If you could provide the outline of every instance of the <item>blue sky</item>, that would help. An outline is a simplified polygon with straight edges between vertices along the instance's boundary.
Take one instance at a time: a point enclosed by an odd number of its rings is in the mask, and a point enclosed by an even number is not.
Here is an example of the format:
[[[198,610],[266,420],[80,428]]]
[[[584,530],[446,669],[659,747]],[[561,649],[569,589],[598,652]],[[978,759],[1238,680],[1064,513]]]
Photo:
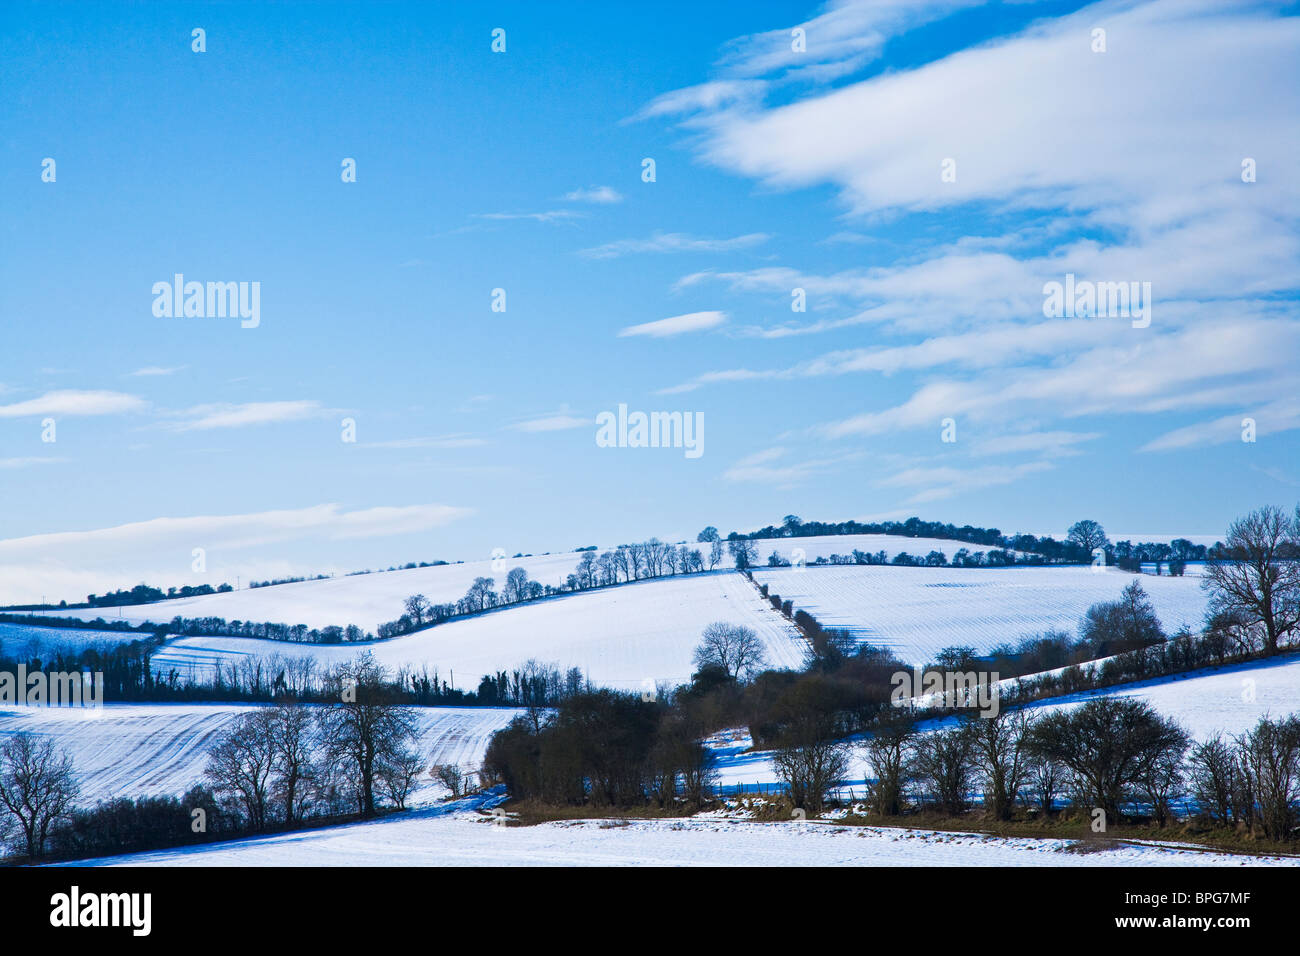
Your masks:
[[[1088,515],[1123,533],[1217,533],[1242,510],[1300,498],[1297,291],[1300,281],[1300,19],[1293,4],[876,2],[623,5],[443,4],[4,5],[0,13],[0,222],[0,601],[63,597],[146,581],[169,585],[547,550],[760,526],[789,513],[830,520],[911,516],[1053,533]],[[594,416],[623,404],[634,410],[703,413],[705,451],[596,447]],[[179,272],[189,280],[260,282],[260,320],[155,317],[151,287]],[[1151,282],[1153,319],[1045,317],[1042,286],[1069,273],[1093,282]],[[356,159],[357,182],[340,181],[343,158]],[[1241,442],[1242,418],[1256,419],[1257,441]],[[356,420],[356,443],[341,441],[342,419]],[[206,549],[207,572],[191,570],[194,547]],[[206,52],[191,51],[193,28],[206,30]],[[491,51],[493,29],[505,29],[506,52]],[[506,312],[490,310],[495,288],[506,290]],[[656,181],[642,181],[643,158],[656,160]],[[807,311],[791,311],[793,289],[804,289]],[[943,419],[955,421],[956,442],[941,441]]]

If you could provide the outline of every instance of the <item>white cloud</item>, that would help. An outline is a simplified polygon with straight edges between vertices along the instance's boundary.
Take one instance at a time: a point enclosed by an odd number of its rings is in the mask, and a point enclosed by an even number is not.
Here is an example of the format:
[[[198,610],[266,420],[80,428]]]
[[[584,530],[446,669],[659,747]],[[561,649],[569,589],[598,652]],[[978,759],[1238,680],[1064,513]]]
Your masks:
[[[1044,457],[1060,457],[1078,453],[1074,446],[1101,438],[1101,433],[1093,432],[1086,433],[1060,430],[1062,431],[1039,431],[974,438],[971,443],[973,455],[983,457],[998,455],[1010,455],[1023,452],[1034,452]]]
[[[68,459],[53,457],[42,457],[28,456],[22,457],[0,458],[0,469],[14,469],[47,464],[61,463]]]
[[[95,416],[140,411],[146,407],[146,403],[139,397],[118,392],[98,390],[59,390],[49,392],[37,398],[6,405],[0,405],[0,418],[47,416]]]
[[[1254,421],[1256,438],[1300,428],[1300,400],[1289,397],[1257,408],[1252,407],[1208,421],[1197,423],[1167,432],[1142,446],[1141,451],[1166,451],[1220,444],[1232,441],[1241,441],[1246,425],[1244,420],[1249,418]],[[1300,381],[1291,387],[1300,389]]]
[[[406,449],[404,448],[435,448],[446,449],[483,446],[488,443],[485,439],[464,435],[447,435],[449,436],[419,437],[360,443],[362,447]]]
[[[587,258],[603,259],[616,258],[624,255],[642,253],[723,252],[749,248],[766,242],[771,236],[764,233],[754,233],[723,239],[717,238],[697,237],[682,233],[667,233],[657,232],[648,238],[619,240],[583,250],[579,253]]]
[[[727,318],[726,313],[719,311],[700,311],[626,327],[618,333],[619,337],[644,336],[659,338],[673,336],[685,333],[714,328],[725,323]]]
[[[613,204],[622,202],[624,196],[610,186],[601,185],[577,189],[565,194],[563,198],[567,201],[600,204]]]
[[[510,213],[493,213],[477,214],[472,218],[491,221],[511,221],[524,220],[542,223],[565,222],[586,218],[586,214],[578,211],[561,209],[536,212]]]
[[[189,366],[184,366],[171,367],[149,366],[143,367],[128,373],[128,377],[150,377],[169,376],[184,370]]]
[[[792,461],[783,461],[790,453],[785,447],[775,446],[755,453],[737,461],[724,472],[722,477],[729,482],[762,484],[781,489],[790,488],[802,483],[843,463],[860,457],[855,453],[813,458],[799,457]]]
[[[515,430],[533,433],[565,430],[594,425],[594,419],[575,417],[564,412],[514,423],[506,427]]]
[[[879,487],[918,488],[907,500],[907,504],[919,504],[949,498],[958,494],[1012,483],[1026,476],[1052,470],[1055,466],[1047,461],[1036,461],[1015,465],[994,465],[966,468],[947,466],[918,467],[903,470],[876,483]]]
[[[1145,451],[1240,439],[1241,418],[1255,408],[1261,433],[1298,427],[1277,398],[1298,391],[1293,357],[1300,352],[1300,228],[1300,179],[1286,174],[1300,144],[1300,84],[1291,82],[1300,50],[1300,19],[1271,4],[1114,0],[1061,17],[1039,19],[1017,34],[853,83],[843,79],[878,55],[885,41],[958,5],[835,2],[807,24],[808,55],[791,55],[787,27],[734,41],[709,84],[661,97],[646,112],[680,116],[703,160],[776,189],[829,187],[838,193],[850,224],[904,223],[880,250],[898,249],[893,263],[822,274],[783,266],[692,273],[677,281],[677,290],[716,282],[788,315],[790,289],[805,289],[810,316],[741,332],[769,340],[832,333],[863,326],[880,344],[832,352],[783,367],[714,369],[661,391],[675,394],[718,383],[865,373],[912,376],[897,403],[828,422],[812,434],[831,439],[934,427],[943,416],[1003,424],[1025,417],[1132,416],[1214,409],[1220,416],[1160,435]],[[1051,319],[1043,316],[1043,285],[1069,273],[1094,282],[1150,282],[1156,309],[1149,329],[1133,329],[1125,319]],[[1090,440],[1049,424],[1036,439],[1007,435],[987,441],[985,455],[1037,450],[1060,456]],[[982,231],[934,245],[928,238],[956,216],[969,218]],[[1108,29],[1108,52],[1091,52],[1091,28]],[[1258,182],[1243,183],[1240,166],[1247,156],[1258,165]],[[941,162],[955,160],[956,181],[942,181]],[[838,232],[832,241],[857,241],[865,232]]]
[[[328,412],[318,401],[309,400],[252,402],[240,404],[216,403],[196,406],[178,413],[179,419],[169,423],[167,427],[177,431],[189,431],[241,427],[276,423],[320,417]]]

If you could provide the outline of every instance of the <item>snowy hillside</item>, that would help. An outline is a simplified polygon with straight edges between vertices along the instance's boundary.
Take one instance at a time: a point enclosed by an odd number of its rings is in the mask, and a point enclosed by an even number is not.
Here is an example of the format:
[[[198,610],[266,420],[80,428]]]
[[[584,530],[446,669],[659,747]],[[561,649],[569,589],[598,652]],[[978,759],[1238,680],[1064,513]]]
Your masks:
[[[353,624],[373,632],[382,623],[401,617],[405,598],[420,592],[432,603],[450,603],[462,598],[476,577],[494,578],[499,591],[510,568],[525,567],[530,579],[554,586],[561,585],[576,566],[580,555],[570,552],[556,554],[517,559],[504,558],[504,569],[487,560],[305,581],[119,608],[63,609],[46,613],[61,617],[122,619],[135,623],[147,622],[164,623],[177,616],[194,617],[214,616],[232,620],[308,625],[315,628]]]
[[[81,804],[119,796],[180,795],[202,779],[207,751],[222,730],[255,705],[141,705],[109,704],[100,709],[16,708],[0,710],[0,737],[15,733],[31,733],[48,737],[71,756],[82,789]],[[505,708],[411,708],[421,728],[420,752],[431,757],[430,763],[452,763],[475,769],[481,764],[491,733],[507,724],[517,711]],[[438,786],[425,777],[412,800],[417,803],[442,795]]]
[[[499,592],[510,569],[524,567],[530,579],[545,585],[561,586],[577,566],[581,555],[574,551],[548,555],[475,561],[431,567],[371,573],[300,582],[116,608],[61,609],[44,613],[90,621],[99,618],[143,622],[165,623],[175,617],[220,617],[230,620],[300,624],[315,628],[353,624],[373,632],[380,624],[401,617],[405,598],[420,592],[432,603],[451,603],[464,596],[476,577],[492,578]],[[938,549],[951,556],[959,547],[980,548],[953,541],[885,535],[853,535],[780,539],[756,541],[762,564],[773,550],[790,560],[792,548],[803,548],[807,561],[833,554],[851,554],[854,549],[875,553],[883,549],[891,556],[904,551],[917,557]],[[731,559],[724,556],[722,567],[731,567]],[[689,544],[707,550],[708,545]]]
[[[202,675],[212,662],[250,655],[312,656],[324,662],[350,659],[368,647],[381,662],[393,668],[406,664],[436,668],[444,680],[454,672],[457,687],[473,689],[482,675],[517,666],[531,657],[566,668],[578,666],[597,684],[627,689],[641,689],[647,681],[688,682],[692,671],[692,655],[703,628],[714,620],[751,626],[764,639],[770,664],[777,667],[799,666],[805,645],[793,626],[767,604],[741,575],[731,572],[658,579],[567,595],[459,619],[391,640],[359,645],[315,645],[220,637],[186,637],[170,643],[154,656],[154,668]]]
[[[754,579],[815,617],[824,626],[849,627],[861,641],[890,649],[907,663],[924,663],[945,646],[968,645],[983,653],[997,645],[1054,629],[1075,635],[1081,618],[1094,602],[1115,600],[1126,585],[1137,579],[1147,591],[1167,632],[1185,625],[1196,631],[1203,620],[1206,598],[1198,578],[1139,577],[1112,569],[1095,571],[1090,567],[1020,567],[993,569],[837,566],[833,567],[763,569],[754,572]]]

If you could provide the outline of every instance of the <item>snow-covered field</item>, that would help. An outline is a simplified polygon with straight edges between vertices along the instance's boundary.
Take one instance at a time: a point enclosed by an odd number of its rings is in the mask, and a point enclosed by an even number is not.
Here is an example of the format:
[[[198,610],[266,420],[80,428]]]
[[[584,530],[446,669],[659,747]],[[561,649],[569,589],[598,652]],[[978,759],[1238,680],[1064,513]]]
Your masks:
[[[117,608],[63,609],[41,613],[90,621],[99,618],[143,622],[166,623],[174,617],[220,617],[230,620],[302,624],[312,627],[353,624],[373,632],[382,623],[400,618],[405,598],[420,592],[433,603],[450,603],[462,598],[476,577],[492,578],[499,592],[510,569],[523,566],[530,579],[555,587],[563,584],[582,556],[576,551],[501,560],[494,569],[492,559],[422,568],[337,577]],[[763,563],[774,549],[789,559],[792,548],[803,548],[808,561],[835,553],[849,555],[855,548],[872,553],[884,550],[891,556],[903,551],[920,556],[937,549],[951,556],[957,549],[988,550],[948,540],[885,535],[855,535],[763,540],[757,542]],[[724,566],[730,567],[731,559],[724,556]],[[691,541],[687,546],[708,549]]]
[[[755,580],[812,615],[824,626],[849,627],[859,640],[891,650],[906,663],[926,663],[942,648],[967,644],[983,654],[1002,642],[1015,643],[1020,639],[1050,630],[1062,630],[1074,635],[1089,605],[1117,599],[1125,586],[1137,579],[1147,591],[1167,632],[1184,625],[1196,631],[1202,622],[1207,600],[1197,577],[1137,576],[1113,569],[1095,571],[1090,567],[1024,567],[981,569],[863,566],[828,567],[763,569],[754,572]]]
[[[1035,711],[1043,712],[1062,707],[1071,707],[1095,696],[1135,697],[1144,700],[1164,715],[1175,718],[1197,740],[1204,740],[1216,733],[1239,734],[1250,729],[1264,716],[1276,718],[1300,712],[1300,658],[1292,655],[1278,659],[1196,671],[1174,677],[1052,699],[1032,706]]]
[[[1083,853],[1068,852],[1073,840],[1012,838],[910,829],[853,827],[817,822],[755,823],[705,815],[689,819],[642,821],[576,821],[525,827],[501,826],[467,809],[475,801],[462,801],[455,807],[434,808],[374,822],[218,844],[89,861],[90,865],[203,866],[801,866],[1221,866],[1298,865],[1300,859],[1249,857],[1207,852],[1172,844],[1114,844],[1112,849]]]
[[[107,704],[102,709],[14,708],[0,710],[0,737],[22,732],[47,736],[71,756],[82,790],[80,805],[118,796],[180,795],[202,780],[207,752],[222,729],[256,705],[201,705]],[[419,748],[433,763],[452,763],[476,770],[481,764],[491,733],[507,724],[518,711],[506,708],[412,708],[421,729]],[[443,795],[440,786],[425,777],[411,799],[415,804]]]
[[[372,632],[381,624],[401,617],[405,598],[420,592],[433,603],[450,603],[462,598],[477,576],[492,578],[499,593],[511,568],[524,567],[530,579],[557,587],[576,568],[580,555],[565,553],[504,560],[504,570],[494,570],[492,560],[353,575],[270,586],[119,608],[62,609],[43,613],[86,620],[119,618],[135,623],[145,622],[166,623],[174,617],[220,617],[230,620],[300,624],[315,627],[356,625]]]
[[[156,672],[175,667],[183,674],[203,674],[215,660],[231,660],[248,655],[312,656],[325,663],[353,658],[366,647],[384,664],[394,668],[407,664],[435,669],[444,680],[454,672],[457,687],[474,689],[482,675],[511,669],[532,658],[564,668],[579,667],[597,684],[625,689],[642,689],[647,681],[689,682],[693,651],[706,624],[718,620],[750,626],[763,638],[771,665],[799,667],[805,645],[792,625],[760,598],[755,588],[737,573],[712,573],[660,579],[566,595],[455,620],[410,635],[365,645],[317,645],[218,637],[183,638],[168,644],[153,657]]]
[[[73,628],[36,627],[12,624],[0,624],[0,648],[4,653],[17,658],[42,657],[54,651],[65,648],[76,649],[92,645],[101,646],[132,642],[152,635],[133,632],[122,632]]]

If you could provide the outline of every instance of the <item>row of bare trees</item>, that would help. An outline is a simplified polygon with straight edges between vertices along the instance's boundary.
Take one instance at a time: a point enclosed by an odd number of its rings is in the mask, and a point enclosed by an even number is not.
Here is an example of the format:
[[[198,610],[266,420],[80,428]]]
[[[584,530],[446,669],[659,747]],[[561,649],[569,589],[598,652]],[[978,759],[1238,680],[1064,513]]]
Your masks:
[[[980,796],[984,813],[997,820],[1012,820],[1018,807],[1046,818],[1061,800],[1078,809],[1103,811],[1105,820],[1118,823],[1125,813],[1144,816],[1163,827],[1173,820],[1180,805],[1191,815],[1278,841],[1294,839],[1300,826],[1300,717],[1262,718],[1253,729],[1232,737],[1217,736],[1194,744],[1185,730],[1138,699],[1101,696],[1073,709],[1059,709],[1036,717],[1026,710],[1003,710],[994,716],[965,715],[949,726],[921,733],[905,712],[884,718],[860,746],[873,781],[867,788],[867,804],[872,813],[891,818],[917,808],[955,817],[971,811]],[[848,773],[852,749],[844,743],[827,739],[777,749],[774,764],[795,805],[817,813]]]

